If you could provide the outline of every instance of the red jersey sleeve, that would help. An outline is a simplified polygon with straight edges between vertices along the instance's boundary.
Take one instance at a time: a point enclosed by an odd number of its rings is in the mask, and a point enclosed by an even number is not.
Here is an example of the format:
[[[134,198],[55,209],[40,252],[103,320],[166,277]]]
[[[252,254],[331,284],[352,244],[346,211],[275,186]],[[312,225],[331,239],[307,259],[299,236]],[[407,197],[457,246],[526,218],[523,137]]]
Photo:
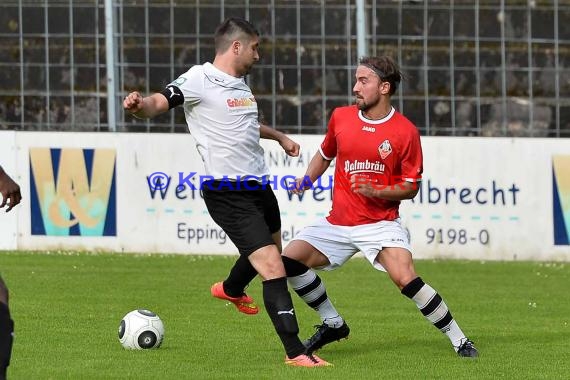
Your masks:
[[[421,181],[423,170],[423,157],[419,132],[414,128],[411,133],[409,138],[409,142],[404,151],[401,160],[402,180],[409,182],[416,182]]]
[[[327,160],[331,160],[335,158],[337,154],[336,127],[335,129],[335,119],[336,109],[332,114],[328,124],[327,132],[323,141],[320,147],[320,152],[323,157]]]

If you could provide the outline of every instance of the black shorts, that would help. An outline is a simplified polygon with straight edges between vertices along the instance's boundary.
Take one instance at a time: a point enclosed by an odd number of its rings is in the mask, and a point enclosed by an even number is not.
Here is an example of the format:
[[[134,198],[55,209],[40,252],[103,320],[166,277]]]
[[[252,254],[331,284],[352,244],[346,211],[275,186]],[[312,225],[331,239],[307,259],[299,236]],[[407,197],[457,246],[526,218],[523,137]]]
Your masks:
[[[280,231],[281,227],[280,211],[277,200],[270,186],[268,185],[263,186],[254,181],[249,181],[247,186],[232,186],[232,188],[225,188],[219,185],[219,181],[205,182],[202,190],[205,203],[212,219],[221,227],[238,249],[239,253],[247,256],[258,249],[275,243],[272,237],[273,233]]]

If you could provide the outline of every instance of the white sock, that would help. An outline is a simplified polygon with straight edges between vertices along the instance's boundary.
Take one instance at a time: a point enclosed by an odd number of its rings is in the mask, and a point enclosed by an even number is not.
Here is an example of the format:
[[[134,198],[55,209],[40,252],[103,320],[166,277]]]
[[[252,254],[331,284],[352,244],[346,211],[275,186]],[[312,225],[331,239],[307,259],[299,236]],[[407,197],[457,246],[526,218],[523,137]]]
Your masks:
[[[463,342],[464,343],[467,339],[465,335],[460,328],[455,320],[453,320],[449,326],[449,330],[445,331],[446,336],[449,338],[456,352]]]

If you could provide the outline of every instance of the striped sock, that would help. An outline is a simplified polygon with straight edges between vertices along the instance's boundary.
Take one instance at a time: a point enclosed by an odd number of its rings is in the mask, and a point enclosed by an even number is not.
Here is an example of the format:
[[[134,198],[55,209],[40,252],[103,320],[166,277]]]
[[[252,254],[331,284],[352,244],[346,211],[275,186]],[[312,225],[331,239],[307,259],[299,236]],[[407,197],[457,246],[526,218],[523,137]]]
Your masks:
[[[434,326],[447,335],[456,351],[462,342],[466,338],[462,331],[452,316],[447,306],[440,295],[430,286],[424,283],[419,276],[405,286],[401,291],[402,294],[413,300],[418,308],[422,313]]]
[[[322,321],[330,327],[337,328],[341,326],[344,322],[342,318],[332,304],[327,295],[325,286],[322,282],[320,278],[316,273],[309,269],[305,273],[292,277],[288,277],[288,282],[297,294],[311,307],[318,312]]]

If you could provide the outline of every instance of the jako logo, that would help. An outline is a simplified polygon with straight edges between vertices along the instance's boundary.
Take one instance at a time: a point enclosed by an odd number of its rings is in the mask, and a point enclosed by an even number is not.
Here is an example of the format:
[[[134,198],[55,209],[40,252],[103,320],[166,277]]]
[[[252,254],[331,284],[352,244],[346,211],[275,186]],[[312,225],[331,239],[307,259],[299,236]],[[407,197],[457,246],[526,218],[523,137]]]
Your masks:
[[[116,153],[115,149],[43,148],[30,148],[30,159],[31,235],[66,236],[116,236]]]
[[[553,177],[553,211],[554,233],[554,245],[570,245],[569,239],[570,235],[570,156],[556,155],[552,157]]]

